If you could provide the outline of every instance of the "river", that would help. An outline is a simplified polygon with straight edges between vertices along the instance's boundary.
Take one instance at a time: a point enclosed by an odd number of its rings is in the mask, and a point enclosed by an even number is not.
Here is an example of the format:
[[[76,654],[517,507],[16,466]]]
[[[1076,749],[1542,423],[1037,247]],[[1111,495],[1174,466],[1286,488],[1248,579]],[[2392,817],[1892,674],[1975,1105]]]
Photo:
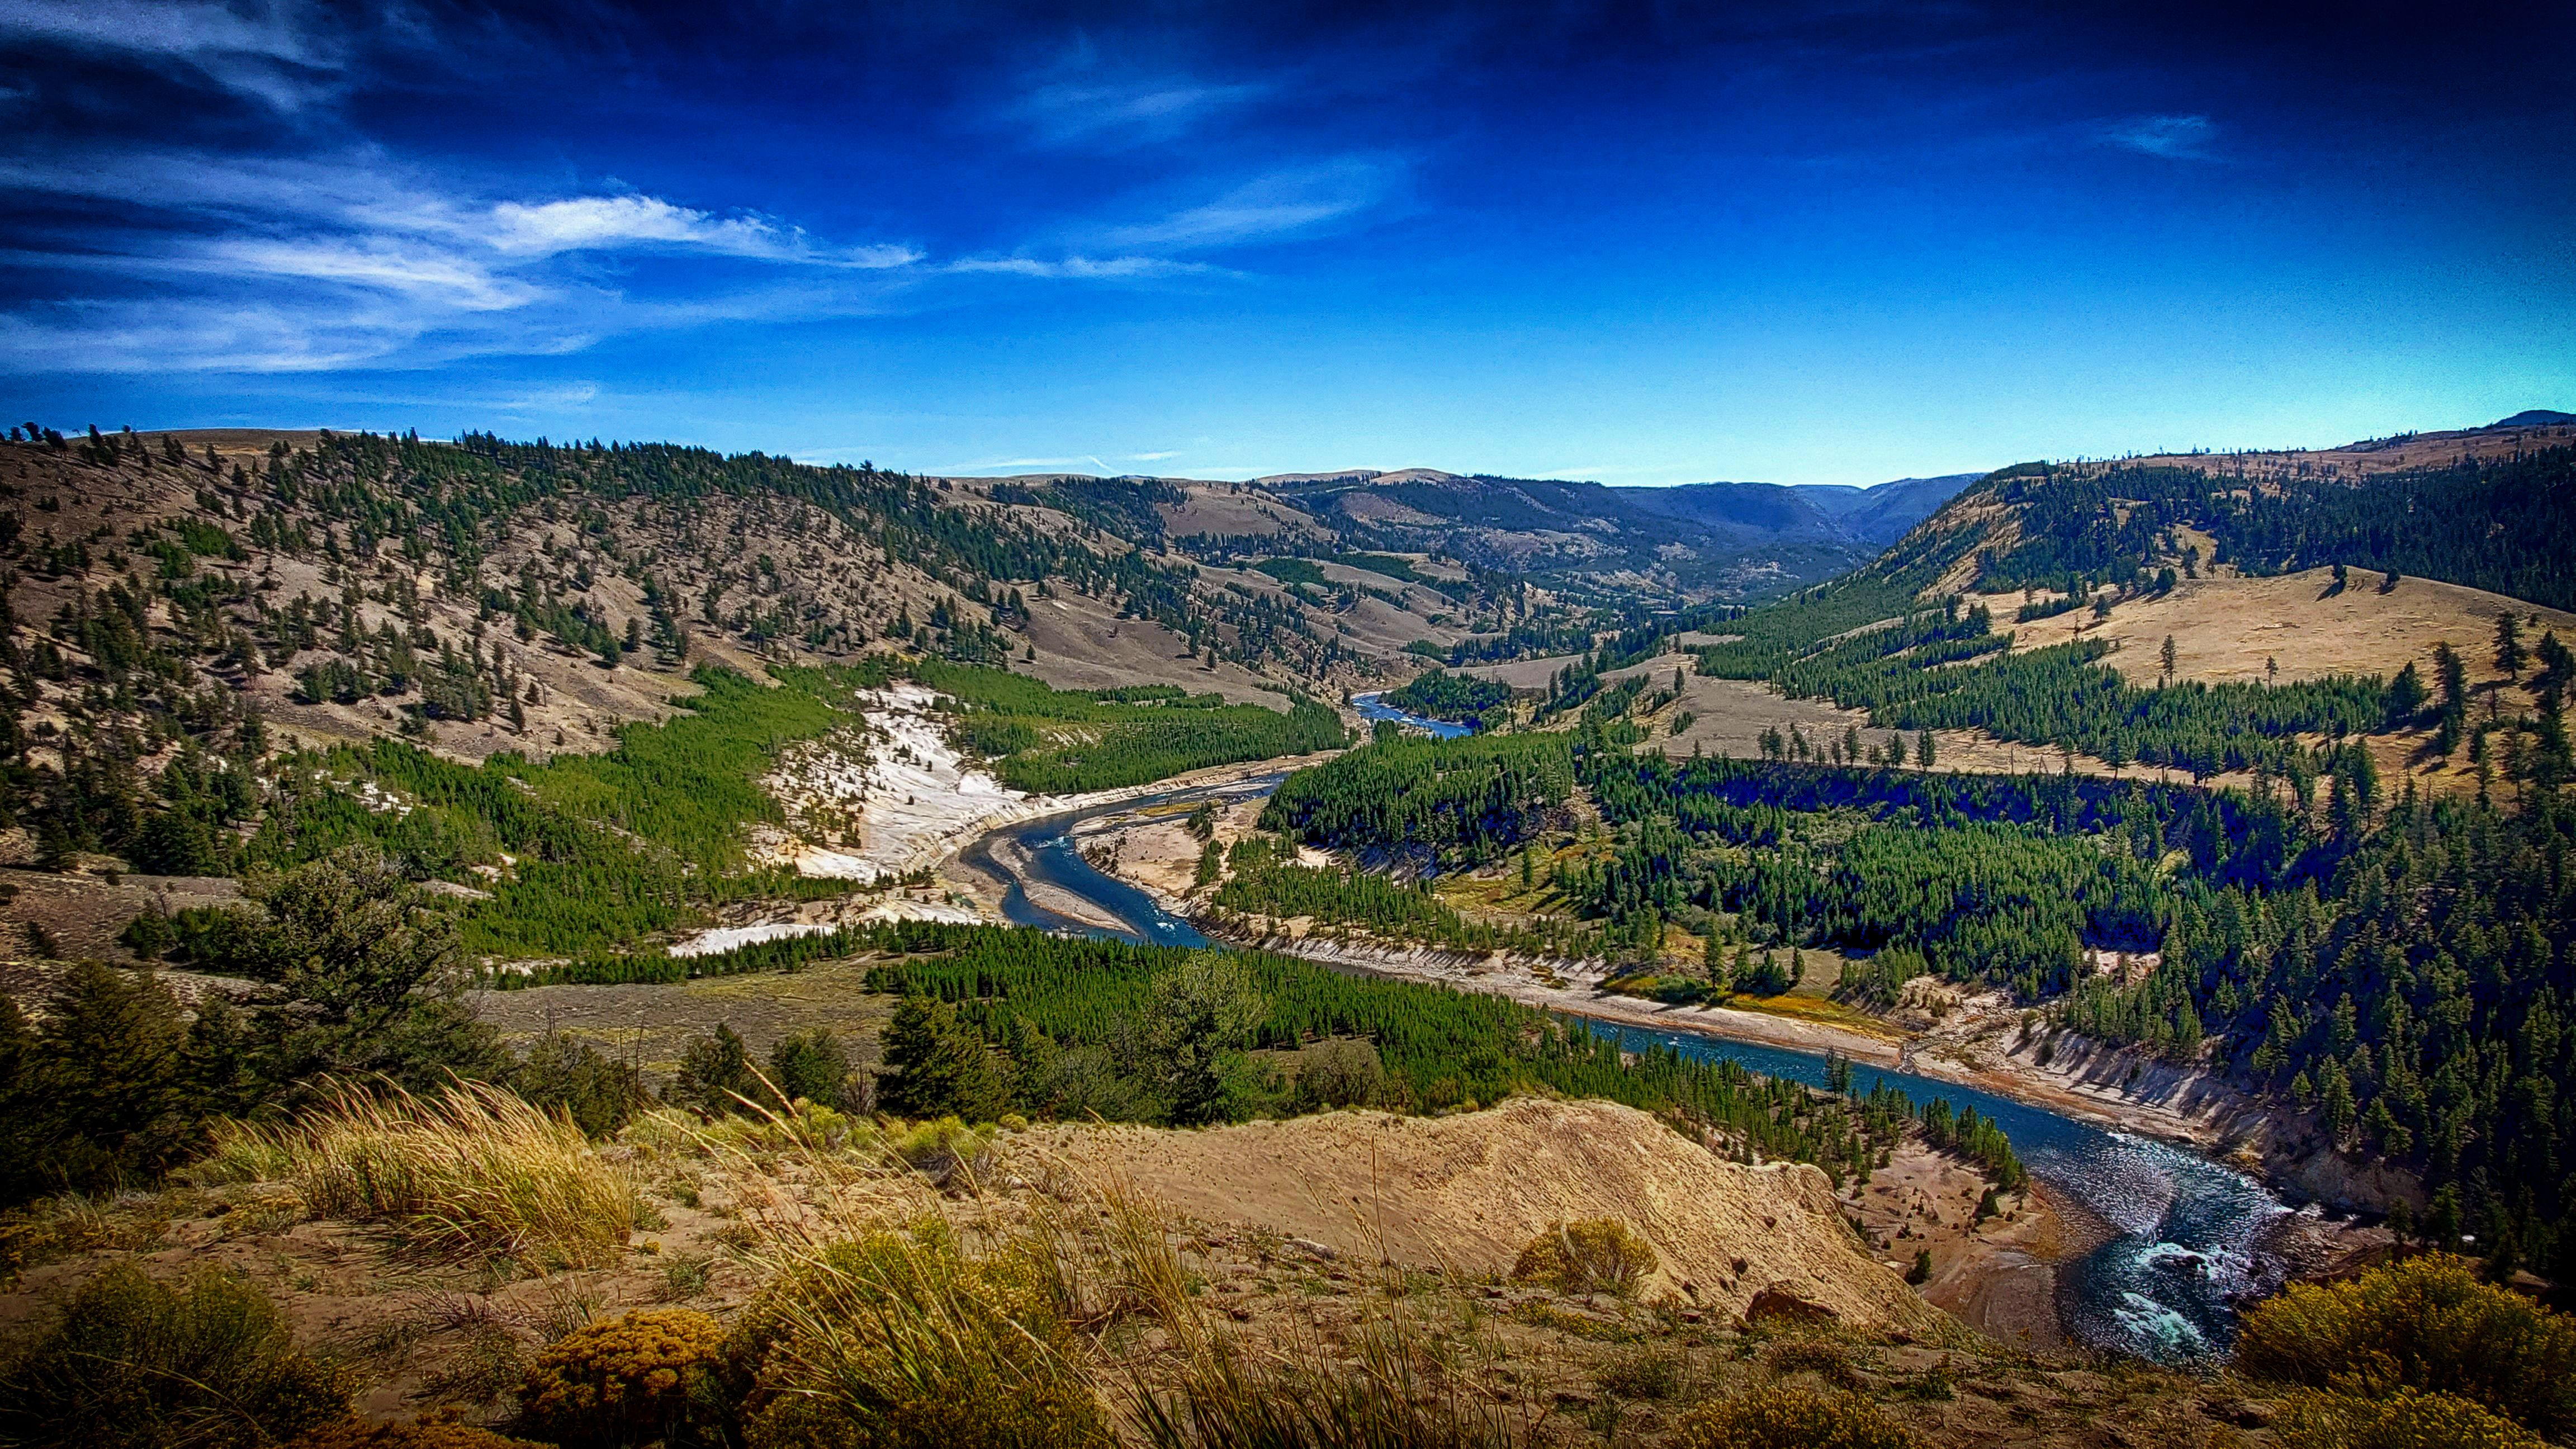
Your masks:
[[[1391,721],[1423,730],[1440,739],[1453,739],[1474,733],[1474,726],[1413,714],[1384,703],[1378,692],[1352,696],[1352,708],[1364,719],[1372,722]]]
[[[2111,1225],[2113,1237],[2059,1272],[2059,1313],[2072,1337],[2097,1348],[2173,1364],[2207,1363],[2232,1343],[2237,1304],[2278,1287],[2287,1267],[2266,1243],[2291,1210],[2253,1178],[2184,1150],[1959,1084],[1896,1070],[1854,1067],[1859,1090],[1883,1080],[1923,1102],[1940,1097],[1991,1118],[2005,1131],[2034,1177]],[[1282,776],[1272,775],[1216,786],[1179,790],[1004,828],[970,846],[966,860],[1010,884],[1004,906],[1008,918],[1021,925],[1066,930],[1070,923],[1030,902],[1018,878],[990,854],[995,837],[1010,837],[1025,855],[1028,877],[1080,897],[1129,929],[1072,925],[1088,934],[1184,948],[1215,944],[1144,892],[1095,868],[1082,857],[1072,831],[1084,820],[1199,799],[1240,799],[1274,790]],[[1697,1058],[1728,1058],[1762,1074],[1824,1086],[1828,1063],[1818,1054],[1709,1036],[1592,1023],[1633,1049],[1660,1043]]]

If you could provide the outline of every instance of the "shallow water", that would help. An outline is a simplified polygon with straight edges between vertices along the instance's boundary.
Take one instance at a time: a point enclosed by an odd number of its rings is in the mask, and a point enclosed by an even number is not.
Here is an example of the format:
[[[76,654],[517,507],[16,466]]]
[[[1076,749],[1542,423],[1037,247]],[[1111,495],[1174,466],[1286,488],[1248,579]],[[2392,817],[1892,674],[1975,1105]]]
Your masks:
[[[2290,1210],[2257,1181],[2163,1142],[2099,1126],[1958,1083],[1855,1063],[1854,1087],[1863,1093],[1882,1080],[1921,1102],[1944,1097],[1955,1107],[1970,1107],[2002,1128],[2034,1177],[2106,1221],[2116,1234],[2081,1260],[2061,1267],[2059,1309],[2071,1336],[2089,1345],[2167,1363],[2204,1362],[2224,1353],[2233,1340],[2237,1303],[2277,1288],[2285,1266],[2265,1242]],[[1699,1059],[1727,1058],[1761,1074],[1824,1086],[1827,1062],[1817,1054],[1703,1036],[1600,1025],[1631,1049],[1658,1043]]]
[[[1352,707],[1364,719],[1372,722],[1385,720],[1420,728],[1442,739],[1458,738],[1474,733],[1473,726],[1413,714],[1383,703],[1378,693],[1353,695]]]
[[[2072,1337],[2097,1348],[2172,1364],[2206,1363],[2223,1354],[2233,1341],[2237,1304],[2277,1288],[2286,1270],[2266,1240],[2290,1210],[2255,1180],[2186,1151],[1970,1087],[1900,1071],[1855,1065],[1855,1088],[1864,1092],[1881,1079],[1922,1102],[1938,1097],[1992,1119],[2006,1133],[2033,1176],[2110,1224],[2115,1236],[2059,1272],[2059,1311]],[[1267,793],[1281,776],[1177,791],[1004,829],[1029,856],[1028,876],[1086,899],[1130,928],[1114,932],[1067,922],[1030,902],[1015,879],[1005,901],[1006,916],[1019,924],[1160,945],[1195,947],[1212,944],[1188,923],[1168,914],[1144,893],[1083,861],[1070,832],[1081,820],[1166,803]],[[1828,1064],[1822,1055],[1774,1046],[1595,1023],[1631,1050],[1662,1043],[1697,1059],[1731,1058],[1756,1073],[1824,1086]],[[967,851],[969,859],[1010,879],[989,854],[990,836]]]

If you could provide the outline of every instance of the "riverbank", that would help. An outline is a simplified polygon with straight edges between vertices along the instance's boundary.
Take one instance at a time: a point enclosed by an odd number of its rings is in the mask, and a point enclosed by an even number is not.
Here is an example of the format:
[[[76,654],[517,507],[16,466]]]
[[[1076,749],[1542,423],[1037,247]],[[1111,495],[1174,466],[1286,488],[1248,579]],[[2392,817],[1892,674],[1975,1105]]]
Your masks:
[[[1289,953],[1342,969],[1501,995],[1541,1009],[1613,1025],[1850,1058],[1857,1063],[1952,1082],[2090,1124],[2179,1146],[2272,1184],[2295,1200],[2318,1203],[2339,1213],[2381,1213],[2392,1201],[2424,1202],[2412,1180],[2343,1156],[2306,1117],[2245,1093],[2204,1069],[2165,1062],[2052,1028],[1999,993],[1944,988],[1910,1000],[1897,1019],[1869,1017],[1843,1022],[1732,1005],[1672,1005],[1605,990],[1609,972],[1600,964],[1315,934],[1302,919],[1258,935],[1214,918],[1196,895],[1196,867],[1202,844],[1176,806],[1078,820],[1069,829],[1087,860],[1167,913],[1230,945]],[[1256,797],[1223,804],[1213,823],[1220,847],[1252,831],[1263,801]]]
[[[2206,1362],[2226,1348],[2237,1304],[2274,1292],[2287,1277],[2326,1274],[2383,1241],[2386,1233],[2285,1204],[2262,1183],[2287,1179],[2263,1149],[2285,1143],[2286,1133],[2255,1141],[2207,1076],[2166,1068],[2046,1031],[2000,996],[1969,996],[1948,986],[1907,992],[1897,1020],[1864,1018],[1861,1026],[1729,1006],[1677,1007],[1607,991],[1598,966],[1315,933],[1311,921],[1265,922],[1257,933],[1207,911],[1197,861],[1210,843],[1221,850],[1253,829],[1264,800],[1257,783],[1238,792],[1164,791],[1152,800],[1017,828],[987,839],[1026,847],[1036,879],[1124,922],[1122,935],[1168,945],[1223,944],[1291,953],[1340,970],[1498,994],[1622,1034],[1634,1050],[1658,1044],[1694,1057],[1731,1059],[1760,1074],[1825,1086],[1836,1053],[1923,1101],[1942,1096],[2003,1126],[2033,1171],[2034,1191],[1981,1218],[1982,1179],[1941,1185],[1942,1164],[1890,1162],[1846,1208],[1863,1222],[1881,1261],[1904,1271],[1929,1252],[1927,1296],[1965,1321],[2018,1346],[2078,1343],[2170,1362]],[[991,850],[969,850],[995,876],[1017,922],[1073,924],[1033,906]],[[1214,799],[1214,820],[1191,824],[1200,802]]]
[[[755,829],[750,851],[755,862],[794,870],[805,876],[875,884],[941,871],[968,845],[996,829],[1166,792],[1290,771],[1331,760],[1339,750],[1211,767],[1156,781],[1072,795],[1031,794],[1005,786],[978,761],[962,754],[948,739],[950,718],[937,712],[935,691],[900,683],[865,695],[859,722],[819,739],[789,746],[761,785],[780,803],[786,824]]]

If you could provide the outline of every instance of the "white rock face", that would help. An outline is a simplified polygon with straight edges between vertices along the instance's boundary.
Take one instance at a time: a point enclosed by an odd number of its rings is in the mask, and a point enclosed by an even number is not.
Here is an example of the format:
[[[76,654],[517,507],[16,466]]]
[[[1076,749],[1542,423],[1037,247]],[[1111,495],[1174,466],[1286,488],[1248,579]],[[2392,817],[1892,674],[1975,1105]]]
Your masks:
[[[828,933],[838,928],[835,922],[772,922],[708,930],[688,940],[674,944],[668,950],[669,956],[682,958],[715,955],[757,943],[784,938]]]
[[[874,882],[928,867],[992,826],[1064,808],[1062,800],[1012,790],[953,748],[946,738],[947,718],[933,711],[934,692],[916,684],[903,683],[861,696],[861,723],[788,748],[764,785],[785,806],[789,829],[754,840],[755,858],[815,877]]]

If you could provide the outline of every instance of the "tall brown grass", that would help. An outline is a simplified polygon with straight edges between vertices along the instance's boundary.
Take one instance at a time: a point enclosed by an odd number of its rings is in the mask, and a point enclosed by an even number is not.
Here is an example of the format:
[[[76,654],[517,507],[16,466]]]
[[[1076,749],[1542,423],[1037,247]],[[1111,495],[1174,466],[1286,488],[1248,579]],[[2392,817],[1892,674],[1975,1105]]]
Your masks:
[[[1174,1247],[1174,1227],[1170,1211],[1115,1179],[1084,1185],[1109,1283],[1116,1285],[1116,1305],[1159,1322],[1169,1335],[1167,1354],[1135,1356],[1097,1375],[1122,1404],[1135,1437],[1156,1449],[1397,1449],[1501,1449],[1515,1441],[1515,1418],[1444,1367],[1444,1358],[1406,1308],[1401,1270],[1392,1268],[1372,1311],[1334,1343],[1311,1327],[1256,1347],[1222,1330],[1201,1308]]]
[[[429,1097],[343,1088],[293,1122],[225,1128],[200,1172],[206,1178],[292,1182],[314,1215],[386,1222],[411,1249],[443,1258],[506,1260],[535,1271],[610,1266],[621,1260],[636,1219],[636,1185],[623,1167],[604,1158],[568,1117],[542,1110],[500,1087],[463,1082]]]
[[[736,1356],[759,1366],[746,1409],[757,1439],[779,1443],[861,1442],[893,1449],[969,1449],[975,1446],[1108,1445],[1111,1430],[1085,1375],[1086,1351],[1072,1321],[1077,1295],[1044,1233],[1014,1235],[982,1252],[968,1252],[941,1220],[926,1219],[907,1229],[883,1229],[836,1242],[790,1231],[770,1239],[781,1270],[737,1331]]]

